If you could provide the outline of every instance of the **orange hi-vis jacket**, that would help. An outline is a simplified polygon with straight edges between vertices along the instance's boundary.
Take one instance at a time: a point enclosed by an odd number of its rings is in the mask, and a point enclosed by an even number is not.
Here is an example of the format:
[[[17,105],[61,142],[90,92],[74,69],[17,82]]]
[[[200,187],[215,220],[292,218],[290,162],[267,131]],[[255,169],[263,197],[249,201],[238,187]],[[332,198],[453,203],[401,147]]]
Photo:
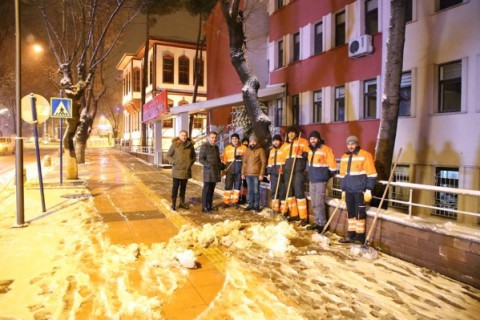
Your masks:
[[[278,175],[278,171],[280,167],[284,166],[285,162],[285,156],[282,150],[282,146],[277,147],[279,148],[272,147],[269,152],[269,155],[267,167],[267,174],[269,174]]]
[[[244,155],[247,149],[247,147],[243,145],[240,144],[236,146],[229,144],[224,150],[221,160],[227,167],[229,166],[231,162],[235,161],[236,162],[230,166],[232,167],[228,170],[232,173],[237,174],[241,173],[242,161]]]
[[[371,153],[358,147],[352,153],[348,152],[343,155],[341,159],[339,177],[343,178],[341,187],[342,191],[358,193],[359,192],[363,192],[367,189],[372,190],[375,185],[377,177],[377,172],[374,163],[373,157]]]
[[[324,182],[328,181],[330,177],[332,177],[337,169],[337,165],[332,149],[324,144],[314,146],[310,145],[310,149],[308,153],[308,162],[307,166],[309,181],[313,183]]]
[[[306,139],[302,138],[296,138],[293,143],[285,142],[281,148],[282,152],[285,156],[285,171],[290,171],[293,164],[293,160],[296,156],[297,160],[295,170],[296,172],[305,170],[305,159],[304,154],[308,153],[309,149],[309,143]]]

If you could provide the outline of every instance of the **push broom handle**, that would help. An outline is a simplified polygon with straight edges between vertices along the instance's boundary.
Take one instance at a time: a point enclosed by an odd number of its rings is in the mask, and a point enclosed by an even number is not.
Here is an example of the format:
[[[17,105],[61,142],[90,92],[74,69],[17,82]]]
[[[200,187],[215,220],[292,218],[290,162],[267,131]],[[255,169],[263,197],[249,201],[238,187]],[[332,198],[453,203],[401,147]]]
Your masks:
[[[395,169],[398,162],[401,154],[402,152],[402,148],[400,148],[397,156],[392,166],[389,178],[388,180],[384,191],[379,205],[377,208],[373,222],[370,228],[364,244],[368,245],[369,240],[374,229],[376,222],[378,218],[378,214],[382,206],[389,188],[389,186],[393,178]]]
[[[322,236],[326,231],[328,228],[330,224],[333,219],[333,218],[340,207],[342,200],[340,200],[337,206],[331,215],[329,219],[323,229],[320,235]]]
[[[298,144],[296,149],[295,156],[293,162],[288,184],[287,189],[285,200],[285,204],[287,204],[287,202],[291,185],[292,180],[296,163],[297,158],[298,148],[300,146],[300,142],[301,134],[300,132],[298,139]],[[285,205],[285,207],[288,207],[288,205]],[[282,209],[282,213],[286,213],[283,211]],[[292,143],[293,145],[293,140]]]

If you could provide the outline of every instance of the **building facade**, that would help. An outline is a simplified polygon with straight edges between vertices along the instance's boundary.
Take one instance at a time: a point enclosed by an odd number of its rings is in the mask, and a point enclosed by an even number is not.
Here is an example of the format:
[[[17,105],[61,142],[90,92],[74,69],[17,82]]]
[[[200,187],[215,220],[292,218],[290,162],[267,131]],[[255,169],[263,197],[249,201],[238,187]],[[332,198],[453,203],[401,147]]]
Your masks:
[[[185,42],[173,41],[151,38],[149,42],[145,97],[145,105],[141,107],[142,80],[145,45],[141,46],[136,54],[125,54],[117,65],[117,70],[122,71],[123,85],[123,93],[122,104],[124,108],[124,126],[123,141],[127,141],[130,146],[142,148],[142,122],[146,127],[146,147],[154,150],[156,157],[155,164],[161,164],[161,153],[168,149],[171,143],[171,139],[177,135],[180,130],[189,130],[188,119],[182,121],[181,117],[171,115],[169,111],[177,107],[192,103],[195,87],[195,81],[198,81],[196,101],[205,101],[207,92],[206,71],[207,55],[203,46],[198,53],[197,66],[195,64],[197,51],[196,44]],[[192,119],[192,136],[196,136],[205,131],[206,125],[206,115],[198,112]],[[195,76],[196,67],[199,69],[198,77]]]
[[[267,74],[268,79],[265,86],[285,85],[287,91],[269,101],[269,115],[275,128],[298,125],[306,136],[313,130],[319,130],[322,137],[333,149],[338,159],[345,150],[345,138],[352,134],[357,135],[363,148],[374,152],[380,122],[386,50],[390,17],[390,0],[345,0],[329,1],[307,0],[268,0],[266,9],[268,13],[268,36],[266,56],[256,55],[254,59],[260,78]],[[480,120],[480,41],[478,41],[480,2],[465,0],[434,0],[430,1],[408,0],[407,5],[407,18],[401,93],[400,111],[395,148],[395,155],[401,147],[403,151],[395,177],[396,181],[473,190],[480,190],[480,136],[477,124]],[[236,79],[236,74],[229,73],[228,38],[220,36],[227,30],[225,26],[207,32],[210,82],[215,89],[208,94],[210,100],[236,89],[228,79]],[[466,212],[480,212],[479,197],[466,197],[440,192],[416,192],[414,201]],[[478,225],[478,218],[470,215],[457,215],[447,211],[418,208],[416,214],[441,221],[452,220],[468,225]],[[218,14],[213,14],[210,25],[222,24]],[[403,201],[409,195],[398,193],[396,197]],[[247,50],[256,50],[249,45],[247,36]]]

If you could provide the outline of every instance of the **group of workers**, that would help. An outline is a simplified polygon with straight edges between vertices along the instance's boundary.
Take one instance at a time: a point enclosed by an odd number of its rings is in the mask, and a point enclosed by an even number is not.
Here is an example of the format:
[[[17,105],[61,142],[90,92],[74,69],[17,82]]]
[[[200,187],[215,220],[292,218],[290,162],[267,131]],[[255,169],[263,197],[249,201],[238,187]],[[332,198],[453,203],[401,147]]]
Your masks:
[[[279,134],[273,136],[271,148],[266,152],[260,145],[257,137],[253,135],[241,142],[238,134],[234,133],[230,138],[230,142],[221,155],[217,143],[217,133],[212,131],[208,134],[207,141],[200,147],[199,160],[203,167],[202,211],[208,214],[219,209],[212,205],[214,191],[217,183],[225,176],[225,184],[222,206],[238,208],[244,194],[247,190],[245,211],[260,212],[260,182],[266,177],[270,181],[271,199],[271,207],[273,211],[284,216],[289,222],[298,221],[301,226],[322,233],[327,221],[325,200],[327,181],[336,174],[341,179],[342,200],[346,203],[348,215],[348,234],[339,240],[342,243],[364,243],[366,226],[366,205],[372,198],[371,191],[375,185],[377,176],[372,154],[359,146],[359,142],[357,136],[349,136],[346,140],[347,152],[341,157],[339,174],[336,160],[331,147],[327,146],[318,131],[312,131],[307,139],[303,138],[296,126],[287,128],[285,142]],[[172,210],[176,210],[176,199],[180,188],[180,201],[178,207],[188,209],[185,199],[185,190],[188,179],[192,177],[191,168],[196,159],[195,151],[186,131],[181,131],[178,138],[174,140],[167,154],[168,159],[172,166],[173,185],[172,190]],[[308,176],[310,201],[314,218],[313,224],[309,222],[305,188],[306,176]]]

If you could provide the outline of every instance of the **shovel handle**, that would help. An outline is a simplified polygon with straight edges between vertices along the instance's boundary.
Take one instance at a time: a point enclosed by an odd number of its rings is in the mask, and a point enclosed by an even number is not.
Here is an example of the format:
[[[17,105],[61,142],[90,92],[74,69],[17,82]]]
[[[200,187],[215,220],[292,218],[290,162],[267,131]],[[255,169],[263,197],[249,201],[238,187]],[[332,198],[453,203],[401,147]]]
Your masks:
[[[388,180],[384,191],[379,205],[377,208],[373,222],[370,228],[364,244],[366,246],[368,246],[369,240],[376,224],[376,222],[378,218],[378,214],[382,206],[389,188],[391,182],[393,178],[395,169],[399,160],[400,156],[402,152],[402,148],[400,148],[397,156],[395,160],[392,165],[390,175]]]
[[[340,207],[340,206],[343,201],[341,200],[340,199],[337,206],[333,212],[330,216],[330,217],[320,234],[322,237],[328,228],[330,224],[333,219],[333,218]]]

